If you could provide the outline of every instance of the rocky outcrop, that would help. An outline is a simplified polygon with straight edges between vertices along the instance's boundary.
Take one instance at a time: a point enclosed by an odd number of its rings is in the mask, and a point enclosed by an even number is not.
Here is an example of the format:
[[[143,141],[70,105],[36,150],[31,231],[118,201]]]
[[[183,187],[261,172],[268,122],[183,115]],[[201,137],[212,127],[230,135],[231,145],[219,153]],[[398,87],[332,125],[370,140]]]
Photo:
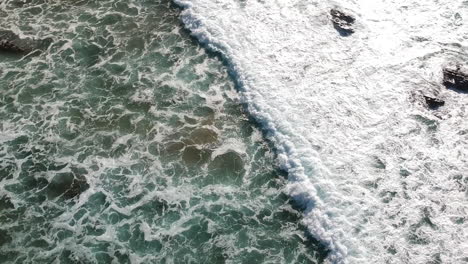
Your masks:
[[[425,102],[428,108],[434,110],[438,109],[440,107],[445,105],[445,101],[442,100],[434,97],[424,95]]]
[[[455,69],[444,68],[443,73],[443,84],[448,88],[449,88],[464,92],[468,92],[468,73],[461,70],[459,66]]]
[[[424,89],[416,90],[411,92],[410,95],[409,100],[413,103],[430,110],[436,110],[445,105],[445,100],[442,98],[446,97],[442,95],[439,89],[439,87],[435,86],[432,87],[424,87]]]
[[[353,16],[345,14],[345,13],[336,9],[333,9],[330,11],[331,19],[335,29],[339,32],[341,36],[348,36],[354,33],[353,24],[354,26],[355,19]]]

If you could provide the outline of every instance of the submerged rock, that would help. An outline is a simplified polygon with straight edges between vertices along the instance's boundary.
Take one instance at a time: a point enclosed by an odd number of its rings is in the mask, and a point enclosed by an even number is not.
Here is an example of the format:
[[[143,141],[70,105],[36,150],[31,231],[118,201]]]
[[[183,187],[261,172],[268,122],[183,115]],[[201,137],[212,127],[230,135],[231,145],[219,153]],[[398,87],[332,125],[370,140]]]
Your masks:
[[[333,8],[330,12],[332,18],[331,19],[335,29],[343,36],[348,36],[354,33],[353,25],[355,21],[355,18],[350,15],[348,15],[341,11],[334,9]]]
[[[460,71],[462,70],[458,66],[455,70],[447,68],[443,70],[443,84],[448,88],[452,88],[460,91],[467,92],[468,92],[468,73]]]
[[[194,146],[190,146],[185,148],[183,153],[182,156],[183,161],[187,164],[193,165],[206,163],[209,159],[212,151],[207,149],[200,149]]]
[[[8,197],[5,196],[0,198],[0,211],[6,209],[13,209],[15,208],[9,197]]]
[[[3,230],[0,229],[0,247],[4,245],[5,244],[10,243],[12,241],[12,237],[9,235],[7,231]]]
[[[84,177],[77,177],[79,178],[75,178],[72,183],[68,190],[64,193],[63,197],[67,199],[71,199],[77,196],[78,196],[89,188],[89,185]]]
[[[445,103],[446,102],[440,99],[424,95],[425,102],[428,108],[435,110],[436,109],[444,105]]]
[[[234,151],[229,151],[225,153],[216,156],[209,165],[208,167],[211,172],[209,177],[206,177],[206,180],[211,184],[241,185],[243,181],[243,177],[246,171],[244,162],[240,154]]]
[[[214,130],[207,128],[201,127],[203,128],[198,128],[192,132],[190,136],[190,140],[195,144],[201,145],[206,144],[210,144],[215,143],[218,139],[218,135]]]
[[[87,183],[86,178],[82,175],[77,175],[73,173],[58,173],[52,180],[49,184],[48,189],[48,194],[49,198],[53,199],[59,196],[63,196],[63,198],[67,199],[71,199],[78,196],[89,188],[89,184]]]

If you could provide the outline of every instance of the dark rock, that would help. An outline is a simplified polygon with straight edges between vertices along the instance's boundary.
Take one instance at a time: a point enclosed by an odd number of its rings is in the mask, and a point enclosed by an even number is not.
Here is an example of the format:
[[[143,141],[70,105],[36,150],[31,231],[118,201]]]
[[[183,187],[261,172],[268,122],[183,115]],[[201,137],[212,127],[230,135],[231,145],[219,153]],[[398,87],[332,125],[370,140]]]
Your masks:
[[[444,105],[446,103],[443,100],[436,98],[428,96],[423,96],[425,100],[427,107],[434,110]]]
[[[0,53],[17,54],[27,53],[30,51],[26,49],[24,42],[28,42],[28,40],[23,40],[18,36],[14,33],[10,31],[0,31]]]
[[[330,12],[332,18],[331,19],[335,29],[339,32],[341,36],[348,36],[354,33],[353,25],[355,21],[355,18],[340,11],[333,8]]]
[[[460,67],[457,67],[455,70],[451,69],[447,69],[447,68],[443,70],[443,84],[448,88],[450,88],[458,90],[464,92],[468,92],[468,73],[465,73],[460,70]]]
[[[2,52],[17,53],[21,53],[25,52],[25,50],[19,47],[13,43],[9,41],[5,40],[0,40],[0,51]]]
[[[52,40],[48,38],[46,39],[41,39],[21,38],[13,32],[9,31],[0,31],[0,53],[13,54],[26,54],[30,53],[34,51],[38,51],[47,49],[52,42]]]

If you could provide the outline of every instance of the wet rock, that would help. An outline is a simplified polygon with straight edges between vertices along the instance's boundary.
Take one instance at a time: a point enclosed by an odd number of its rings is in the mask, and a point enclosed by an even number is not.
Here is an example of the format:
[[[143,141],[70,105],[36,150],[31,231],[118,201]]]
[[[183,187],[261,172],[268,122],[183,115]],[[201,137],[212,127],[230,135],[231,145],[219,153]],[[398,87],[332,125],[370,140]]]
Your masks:
[[[43,50],[47,48],[51,44],[52,40],[50,39],[39,39],[21,38],[13,32],[9,31],[0,31],[0,53],[13,54],[27,54],[34,51],[38,50]]]
[[[0,40],[0,50],[1,52],[14,53],[24,53],[25,51],[25,50],[17,46],[13,43],[9,41],[5,40]]]
[[[445,104],[445,101],[444,101],[440,99],[428,96],[423,96],[425,100],[425,102],[428,108],[433,110],[437,109]]]
[[[447,68],[443,70],[443,84],[448,88],[450,88],[458,90],[464,92],[468,92],[468,73],[461,70],[459,66],[455,69],[451,69]]]
[[[334,9],[333,8],[330,12],[331,16],[331,19],[335,29],[339,32],[341,36],[348,36],[354,33],[353,25],[355,21],[355,18],[350,15],[348,15],[341,11]]]

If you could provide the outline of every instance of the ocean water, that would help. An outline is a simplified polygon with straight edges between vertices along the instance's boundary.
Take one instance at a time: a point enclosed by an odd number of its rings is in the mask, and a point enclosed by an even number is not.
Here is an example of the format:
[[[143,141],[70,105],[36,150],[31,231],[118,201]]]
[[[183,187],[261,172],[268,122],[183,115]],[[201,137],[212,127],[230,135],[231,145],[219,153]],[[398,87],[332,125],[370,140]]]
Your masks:
[[[183,8],[182,21],[195,37],[209,49],[220,53],[228,64],[250,113],[259,123],[276,148],[281,167],[288,172],[288,193],[304,210],[302,222],[314,236],[330,250],[326,263],[468,263],[468,94],[445,88],[442,84],[442,68],[458,65],[468,68],[468,2],[463,0],[436,1],[364,0],[305,1],[299,0],[266,1],[204,0],[175,0]],[[343,37],[334,29],[330,15],[330,9],[338,9],[355,17],[354,35]],[[423,96],[434,96],[444,100],[446,105],[436,110],[427,109]]]
[[[23,39],[18,42],[37,50],[27,55],[0,52],[0,263],[320,263],[326,258],[328,249],[315,240],[303,223],[300,208],[287,194],[287,175],[278,166],[273,145],[266,141],[258,125],[245,112],[245,102],[236,90],[227,68],[216,55],[205,50],[184,28],[180,19],[180,9],[166,0],[84,0],[78,1],[0,0],[0,37],[12,36],[12,32]]]

